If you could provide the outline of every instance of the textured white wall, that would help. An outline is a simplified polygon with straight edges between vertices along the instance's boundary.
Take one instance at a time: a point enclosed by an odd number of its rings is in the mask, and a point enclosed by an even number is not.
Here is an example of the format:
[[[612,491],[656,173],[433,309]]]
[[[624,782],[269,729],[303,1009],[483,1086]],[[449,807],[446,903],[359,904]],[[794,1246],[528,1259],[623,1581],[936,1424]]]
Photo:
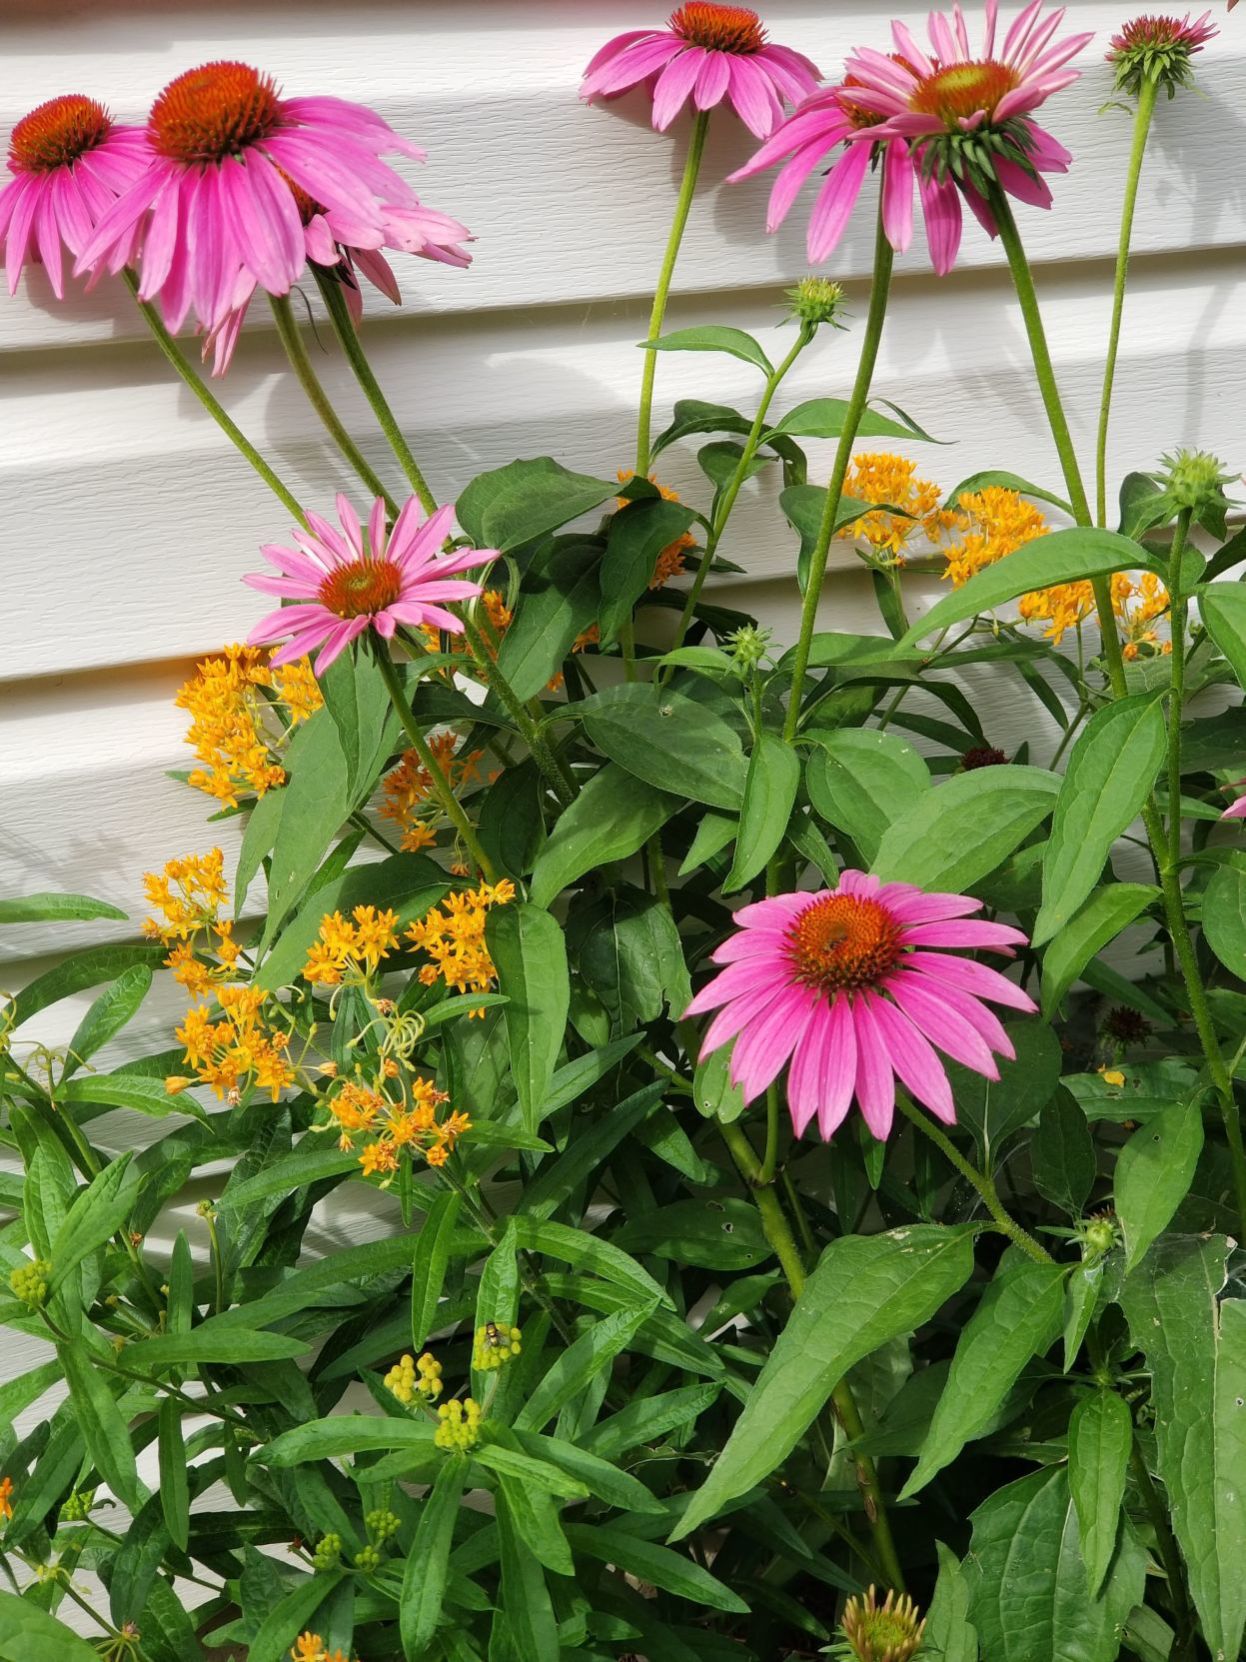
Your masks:
[[[276,74],[289,92],[329,91],[368,102],[432,153],[417,182],[426,200],[468,221],[478,238],[468,273],[406,262],[400,313],[370,298],[367,344],[439,495],[450,497],[477,472],[521,454],[550,453],[587,472],[628,464],[644,322],[682,155],[683,133],[652,135],[641,97],[587,110],[575,98],[581,66],[608,34],[659,19],[663,0],[470,0],[469,5],[403,0],[225,0],[210,7],[178,0],[5,0],[0,17],[0,134],[37,102],[65,91],[87,91],[132,120],[175,72],[212,57],[242,57]],[[140,914],[140,874],[173,854],[233,841],[234,826],[208,827],[208,802],[164,777],[187,760],[171,696],[196,656],[244,635],[264,607],[237,579],[255,566],[257,545],[285,532],[284,514],[165,370],[123,292],[111,286],[57,305],[38,273],[0,305],[0,496],[5,510],[0,648],[0,894],[81,889]],[[1202,92],[1161,107],[1139,205],[1134,272],[1113,426],[1112,473],[1149,464],[1170,443],[1200,444],[1243,462],[1246,309],[1241,302],[1246,21],[1232,20],[1198,62]],[[877,386],[953,447],[912,452],[945,487],[985,465],[1059,482],[999,251],[970,223],[961,267],[942,282],[930,275],[920,244],[901,262]],[[1072,5],[1070,25],[1098,31],[1081,81],[1046,112],[1077,159],[1050,215],[1022,209],[1061,379],[1081,441],[1092,435],[1129,116],[1111,108],[1105,37],[1128,14],[1097,0]],[[731,188],[717,182],[751,150],[742,128],[717,121],[667,326],[726,320],[763,333],[775,324],[782,287],[804,272],[802,212],[774,239],[762,232],[768,178]],[[221,397],[306,503],[325,503],[345,475],[290,380],[258,306]],[[750,572],[740,596],[790,638],[793,547],[765,491],[753,489],[723,550]],[[886,44],[886,6],[778,0],[765,11],[774,38],[805,50],[829,73],[854,43]],[[129,933],[122,924],[8,928],[0,939],[0,988],[19,987],[55,950]],[[753,393],[753,371],[733,360],[686,355],[659,362],[659,418],[684,391],[733,403]],[[975,691],[992,739],[1008,749],[1043,730],[1037,707],[1012,679]],[[854,338],[825,338],[793,377],[786,398],[845,394],[854,362]],[[863,574],[840,556],[824,603],[828,626],[876,628]],[[331,351],[320,367],[379,471],[398,481],[354,388]],[[861,318],[871,235],[867,207],[834,262]],[[128,1044],[165,1045],[181,1000],[166,987]],[[319,1246],[381,1228],[374,1209],[325,1217]],[[699,480],[691,450],[668,459],[668,481],[694,494]],[[63,1039],[86,999],[50,1013],[42,1033]],[[0,1377],[24,1361],[10,1346]]]

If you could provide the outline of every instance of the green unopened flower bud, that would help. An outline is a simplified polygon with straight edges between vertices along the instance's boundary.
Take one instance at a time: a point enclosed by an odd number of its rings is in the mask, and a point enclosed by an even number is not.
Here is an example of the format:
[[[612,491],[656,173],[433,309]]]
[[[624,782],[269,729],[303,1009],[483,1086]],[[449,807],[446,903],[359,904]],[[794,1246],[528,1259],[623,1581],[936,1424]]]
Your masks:
[[[338,1533],[328,1533],[320,1538],[313,1552],[313,1566],[318,1571],[327,1571],[336,1567],[340,1561],[342,1549],[342,1540]]]
[[[373,1574],[380,1568],[383,1562],[383,1555],[375,1546],[367,1545],[357,1553],[354,1561],[355,1567],[366,1574]]]
[[[1084,1257],[1092,1260],[1103,1256],[1109,1252],[1118,1244],[1119,1232],[1115,1219],[1110,1214],[1100,1214],[1084,1222],[1080,1231]]]
[[[15,1297],[32,1309],[40,1308],[48,1296],[48,1279],[52,1272],[51,1262],[40,1259],[18,1267],[9,1274],[9,1285]]]
[[[1111,39],[1107,59],[1114,66],[1116,89],[1137,97],[1147,83],[1167,91],[1169,99],[1192,81],[1192,55],[1219,32],[1202,18],[1192,22],[1188,15],[1182,18],[1171,16],[1141,16],[1128,22]]]
[[[730,648],[735,662],[742,668],[751,669],[759,665],[766,656],[771,638],[771,631],[757,628],[752,625],[745,625],[726,636],[726,643]]]
[[[434,1436],[436,1446],[450,1451],[465,1452],[475,1446],[479,1439],[479,1431],[482,1414],[480,1406],[472,1397],[461,1400],[455,1399],[438,1406],[439,1423]]]
[[[1174,455],[1164,455],[1159,482],[1176,510],[1191,510],[1195,518],[1201,521],[1210,514],[1214,521],[1220,522],[1231,505],[1222,488],[1236,477],[1223,469],[1221,462],[1209,453],[1200,451],[1179,450]]]
[[[82,1491],[74,1490],[62,1506],[60,1515],[63,1522],[81,1522],[86,1520],[95,1503],[96,1493],[94,1489]]]
[[[831,1653],[860,1662],[909,1662],[919,1649],[925,1626],[925,1620],[919,1620],[918,1608],[907,1594],[898,1596],[890,1590],[881,1606],[877,1601],[875,1589],[871,1584],[865,1596],[856,1595],[848,1600],[841,1622],[842,1644]]]
[[[400,1529],[400,1520],[393,1512],[386,1509],[378,1509],[365,1514],[365,1525],[371,1537],[379,1544],[391,1539]]]
[[[841,328],[836,319],[844,298],[841,285],[833,280],[817,276],[806,276],[793,288],[786,291],[790,314],[796,321],[813,326],[829,323]]]

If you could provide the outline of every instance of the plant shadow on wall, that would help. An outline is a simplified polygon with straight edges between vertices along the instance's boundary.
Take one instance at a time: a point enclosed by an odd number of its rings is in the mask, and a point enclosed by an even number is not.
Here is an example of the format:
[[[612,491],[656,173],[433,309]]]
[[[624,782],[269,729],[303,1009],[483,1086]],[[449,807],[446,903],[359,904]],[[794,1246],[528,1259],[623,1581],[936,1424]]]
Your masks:
[[[637,87],[681,161],[640,364],[635,454],[580,473],[547,456],[472,477],[453,501],[392,407],[366,348],[373,291],[395,298],[397,254],[467,265],[470,230],[417,196],[383,158],[419,150],[365,107],[295,95],[241,62],[194,67],[160,92],[144,129],[124,129],[82,94],[41,105],[14,129],[0,219],[13,285],[37,261],[58,295],[80,278],[126,284],[168,365],[278,500],[250,586],[267,598],[247,641],[201,662],[178,695],[193,758],[184,783],[245,824],[234,870],[210,838],[144,878],[144,938],[74,952],[6,1001],[0,1023],[4,1324],[48,1358],[1,1387],[0,1478],[0,1662],[175,1662],[229,1648],[255,1662],[669,1662],[789,1659],[1230,1662],[1246,1625],[1246,1309],[1240,1289],[1246,1177],[1238,1099],[1246,1026],[1246,746],[1240,714],[1192,715],[1194,695],[1246,681],[1246,535],[1228,526],[1233,476],[1188,433],[1117,481],[1106,466],[1135,194],[1153,124],[1179,124],[1208,19],[1139,18],[1114,35],[1090,95],[1128,101],[1134,122],[1096,446],[1074,448],[1019,225],[1074,163],[1053,129],[1088,42],[1034,2],[1014,19],[931,16],[925,40],[898,23],[827,81],[742,7],[695,3],[601,48],[580,89],[592,103]],[[893,270],[921,212],[939,275],[980,227],[998,239],[1018,303],[1054,463],[1041,481],[993,469],[952,485],[889,447],[936,456],[923,416],[870,396]],[[870,297],[849,327],[832,277],[802,278],[765,341],[719,323],[667,330],[666,309],[714,126],[741,121],[760,146],[743,175],[776,169],[771,224],[807,207],[810,263],[828,267],[853,216],[876,221]],[[249,307],[268,308],[292,371],[351,482],[333,501],[304,502],[216,399]],[[801,622],[789,648],[706,584],[746,483],[775,480]],[[1040,700],[1059,733],[1051,754],[1000,751],[975,679],[987,665]],[[385,451],[344,424],[290,297],[313,290]],[[757,377],[741,407],[659,396],[674,352],[728,354]],[[879,607],[876,633],[818,630],[832,548],[861,559]],[[368,1244],[315,1254],[323,1208],[351,1186],[387,1195],[393,1226]],[[185,995],[185,1014],[154,1055],[106,1065],[161,974]],[[2,900],[0,922],[119,921],[118,909],[80,894]],[[118,1110],[154,1122],[143,1151],[111,1156],[99,1126]],[[53,1050],[27,1024],[98,988],[78,1026]],[[835,393],[793,402],[785,380],[806,354]],[[694,451],[704,487],[678,496],[665,479],[676,446]],[[915,618],[914,566],[939,576],[939,599]],[[809,476],[808,441],[834,444],[828,479]],[[176,1221],[193,1184],[199,1249]]]

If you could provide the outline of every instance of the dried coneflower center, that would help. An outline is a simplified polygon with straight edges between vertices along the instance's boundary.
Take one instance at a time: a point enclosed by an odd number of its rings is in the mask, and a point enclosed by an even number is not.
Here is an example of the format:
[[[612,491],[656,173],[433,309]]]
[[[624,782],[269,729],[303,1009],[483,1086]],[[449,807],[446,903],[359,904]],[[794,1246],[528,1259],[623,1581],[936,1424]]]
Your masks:
[[[104,140],[113,126],[106,109],[93,99],[77,94],[58,97],[41,104],[16,124],[10,137],[9,166],[15,172],[39,173],[49,172],[72,163]]]
[[[1006,94],[1018,85],[1018,77],[1009,65],[992,60],[982,60],[976,62],[958,63],[942,69],[923,79],[910,98],[911,106],[915,111],[936,116],[952,127],[984,110],[989,117]]]
[[[706,3],[701,0],[679,6],[668,21],[670,29],[691,43],[703,48],[745,54],[757,52],[765,45],[765,32],[756,13],[747,7]]]
[[[398,599],[401,589],[399,568],[390,560],[359,560],[336,568],[321,583],[318,596],[320,602],[325,608],[344,620],[373,614],[384,609]]]
[[[233,61],[215,61],[186,72],[166,86],[153,105],[148,124],[148,135],[155,149],[165,157],[186,163],[218,161],[240,153],[269,136],[281,123],[281,105],[274,80],[245,64]]]
[[[900,925],[886,906],[869,898],[834,893],[814,901],[792,924],[789,934],[789,953],[800,981],[828,993],[876,985],[901,959]]]

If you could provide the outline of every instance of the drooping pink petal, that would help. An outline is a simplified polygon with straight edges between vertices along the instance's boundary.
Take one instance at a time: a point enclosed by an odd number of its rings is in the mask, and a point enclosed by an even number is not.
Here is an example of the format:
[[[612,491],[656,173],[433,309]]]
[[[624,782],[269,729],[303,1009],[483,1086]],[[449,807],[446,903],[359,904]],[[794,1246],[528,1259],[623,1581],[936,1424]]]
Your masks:
[[[814,264],[821,263],[833,253],[845,230],[863,183],[870,161],[870,146],[862,143],[848,145],[843,156],[837,161],[818,195],[810,221],[808,233],[808,257]]]
[[[885,1037],[874,1017],[870,1001],[863,996],[854,1000],[853,1011],[857,1042],[857,1100],[868,1127],[877,1140],[882,1141],[888,1137],[892,1127],[895,1102],[895,1077]]]
[[[910,1094],[945,1123],[952,1124],[956,1121],[955,1103],[945,1070],[934,1049],[922,1034],[895,1005],[884,998],[869,994],[868,1000],[871,1013],[887,1049],[893,1069]]]

